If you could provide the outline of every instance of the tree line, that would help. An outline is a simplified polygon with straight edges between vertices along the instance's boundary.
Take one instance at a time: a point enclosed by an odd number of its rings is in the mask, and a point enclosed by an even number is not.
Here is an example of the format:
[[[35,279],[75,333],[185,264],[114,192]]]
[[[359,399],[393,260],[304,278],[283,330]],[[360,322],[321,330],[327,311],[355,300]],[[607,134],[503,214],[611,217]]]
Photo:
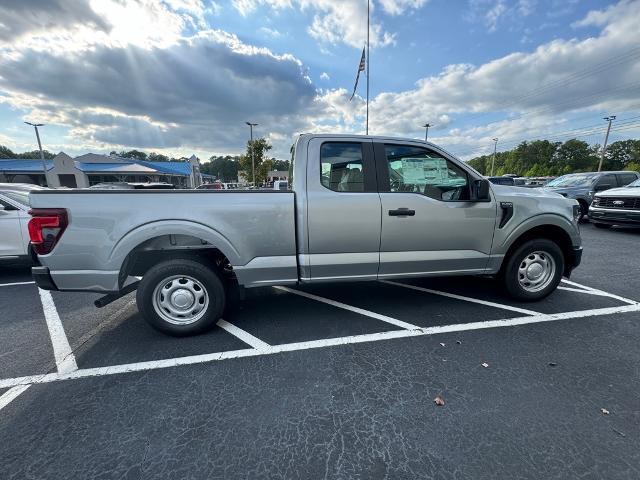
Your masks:
[[[591,146],[586,142],[576,139],[572,139],[564,142],[551,142],[547,140],[538,140],[530,142],[522,142],[514,149],[496,153],[494,170],[493,175],[514,174],[521,176],[557,176],[569,173],[580,172],[596,171],[600,160],[601,146],[596,144]],[[640,171],[640,140],[628,140],[614,142],[606,147],[602,170],[627,170]],[[467,163],[484,175],[490,175],[493,154],[488,154],[471,159]]]

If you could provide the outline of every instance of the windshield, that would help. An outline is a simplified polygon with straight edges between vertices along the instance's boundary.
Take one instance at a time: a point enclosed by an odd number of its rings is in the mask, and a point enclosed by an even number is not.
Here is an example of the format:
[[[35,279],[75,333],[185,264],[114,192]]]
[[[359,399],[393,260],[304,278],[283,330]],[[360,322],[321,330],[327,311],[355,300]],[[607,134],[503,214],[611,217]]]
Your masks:
[[[593,179],[593,175],[586,174],[582,175],[578,174],[573,175],[565,175],[557,178],[549,182],[544,186],[551,187],[581,186],[589,186]]]
[[[26,207],[30,207],[28,192],[26,191],[6,191],[2,193],[7,197],[17,202]]]
[[[627,185],[627,187],[640,187],[640,179],[637,180]]]

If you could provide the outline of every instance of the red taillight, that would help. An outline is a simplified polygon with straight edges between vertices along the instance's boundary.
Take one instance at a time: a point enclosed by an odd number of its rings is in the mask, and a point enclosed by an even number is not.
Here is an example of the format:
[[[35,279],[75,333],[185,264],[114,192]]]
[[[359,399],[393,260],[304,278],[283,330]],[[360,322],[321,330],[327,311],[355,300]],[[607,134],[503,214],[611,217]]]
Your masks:
[[[28,228],[31,244],[37,254],[42,255],[50,253],[62,235],[68,224],[68,218],[66,209],[44,208],[46,209],[33,209],[28,212],[32,217],[28,224]]]

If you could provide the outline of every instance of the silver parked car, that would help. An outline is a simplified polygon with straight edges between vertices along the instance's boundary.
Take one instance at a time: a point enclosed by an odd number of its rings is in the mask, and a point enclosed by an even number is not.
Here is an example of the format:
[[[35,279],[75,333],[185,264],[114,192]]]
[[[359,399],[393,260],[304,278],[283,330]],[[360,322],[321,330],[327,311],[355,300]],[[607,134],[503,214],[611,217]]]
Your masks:
[[[27,184],[20,184],[2,183],[0,186],[0,259],[15,259],[28,258],[29,254],[28,249],[29,240],[28,227],[28,222],[31,217],[28,213],[30,208],[29,201],[29,192],[35,190],[43,190],[44,188],[39,186]]]

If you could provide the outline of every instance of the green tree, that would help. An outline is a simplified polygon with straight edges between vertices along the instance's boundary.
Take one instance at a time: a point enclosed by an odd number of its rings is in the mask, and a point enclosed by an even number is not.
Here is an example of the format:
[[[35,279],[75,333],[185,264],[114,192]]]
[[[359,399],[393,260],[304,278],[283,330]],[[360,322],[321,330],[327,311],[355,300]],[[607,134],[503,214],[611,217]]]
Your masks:
[[[252,141],[250,139],[247,143],[247,152],[241,156],[239,161],[241,170],[245,171],[245,177],[249,182],[257,185],[266,181],[267,171],[260,168],[260,165],[267,160],[265,155],[272,147],[265,138],[259,138]],[[256,177],[255,182],[253,177],[252,158],[255,163],[255,167]],[[273,167],[273,162],[269,164]]]
[[[290,166],[290,161],[288,160],[280,160],[273,158],[271,159],[273,163],[272,169],[274,170],[281,171],[288,171]]]
[[[17,155],[11,150],[8,147],[0,145],[0,158],[5,159],[12,159],[17,158]]]
[[[20,154],[17,154],[15,158],[26,159],[40,159],[40,151],[38,150],[32,150],[34,151],[24,152]],[[46,150],[43,150],[43,156],[47,159],[51,159],[55,157],[55,154],[52,153]]]
[[[119,157],[126,158],[132,158],[138,160],[147,160],[147,154],[144,152],[140,151],[133,149],[135,150],[125,151],[121,151],[118,155]]]
[[[611,143],[607,148],[603,164],[603,170],[623,170],[631,163],[640,163],[640,140],[633,140],[629,140],[619,141]]]
[[[167,162],[172,160],[173,159],[165,155],[156,153],[157,152],[153,152],[148,155],[147,159],[148,161],[163,162]]]
[[[211,156],[208,162],[204,163],[201,167],[201,172],[212,175],[224,182],[236,182],[238,179],[239,161],[237,156],[228,156]]]
[[[551,174],[556,175],[577,172],[592,171],[597,168],[598,158],[595,149],[591,148],[587,142],[575,139],[570,139],[559,146],[552,161],[552,169]]]

